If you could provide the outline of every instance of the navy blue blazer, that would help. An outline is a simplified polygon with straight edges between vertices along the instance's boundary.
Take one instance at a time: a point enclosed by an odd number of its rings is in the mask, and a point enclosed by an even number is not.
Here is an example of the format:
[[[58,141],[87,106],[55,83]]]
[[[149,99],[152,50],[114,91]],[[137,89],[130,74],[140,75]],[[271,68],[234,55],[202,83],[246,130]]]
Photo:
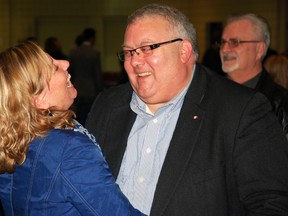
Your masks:
[[[268,215],[288,215],[288,143],[268,100],[261,94],[217,75],[201,65],[197,65],[193,80],[185,97],[182,109],[161,171],[155,193],[150,216],[200,216],[217,215],[221,216]],[[100,94],[96,99],[88,116],[86,126],[96,137],[108,162],[114,176],[117,177],[125,150],[129,133],[136,117],[129,104],[131,99],[132,91],[130,84],[125,84],[107,90]]]

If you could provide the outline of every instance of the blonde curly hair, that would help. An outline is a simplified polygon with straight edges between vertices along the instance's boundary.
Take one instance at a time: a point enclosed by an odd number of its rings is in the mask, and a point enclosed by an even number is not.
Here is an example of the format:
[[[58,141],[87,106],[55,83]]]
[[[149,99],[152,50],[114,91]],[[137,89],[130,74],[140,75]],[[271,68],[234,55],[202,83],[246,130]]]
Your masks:
[[[8,172],[13,174],[15,163],[22,165],[26,158],[26,154],[30,143],[38,136],[44,137],[48,131],[54,128],[58,128],[65,129],[72,128],[75,124],[74,120],[75,114],[72,110],[53,110],[53,108],[46,110],[37,109],[33,99],[43,91],[46,85],[49,85],[49,81],[51,77],[53,67],[51,58],[36,44],[32,42],[27,42],[8,49],[0,54],[0,131],[0,173]]]

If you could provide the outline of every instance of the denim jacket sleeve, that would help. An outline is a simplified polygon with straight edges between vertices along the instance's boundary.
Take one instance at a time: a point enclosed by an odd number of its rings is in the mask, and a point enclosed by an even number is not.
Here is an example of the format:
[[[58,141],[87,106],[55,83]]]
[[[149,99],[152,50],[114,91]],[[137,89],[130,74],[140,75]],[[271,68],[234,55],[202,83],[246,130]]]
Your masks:
[[[58,179],[55,183],[55,187],[61,188],[64,196],[63,198],[68,200],[73,203],[73,204],[82,215],[110,215],[108,216],[117,215],[142,215],[138,210],[134,209],[127,199],[122,193],[110,171],[105,159],[98,144],[88,138],[86,134],[82,134],[76,132],[78,136],[71,136],[71,138],[64,149]]]

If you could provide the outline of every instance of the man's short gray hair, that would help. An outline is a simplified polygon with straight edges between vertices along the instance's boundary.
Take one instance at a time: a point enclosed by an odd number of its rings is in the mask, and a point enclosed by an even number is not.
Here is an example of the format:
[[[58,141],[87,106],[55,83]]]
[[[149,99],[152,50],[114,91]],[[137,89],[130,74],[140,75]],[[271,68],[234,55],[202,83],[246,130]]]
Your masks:
[[[196,35],[196,31],[193,25],[185,15],[181,12],[175,8],[166,5],[156,4],[148,4],[138,9],[129,16],[127,20],[127,25],[131,24],[132,23],[138,19],[147,16],[160,16],[162,17],[169,22],[172,28],[172,32],[173,30],[179,37],[188,39],[192,44],[193,48],[193,52],[195,55],[196,59],[198,58],[199,54],[199,49]]]
[[[255,30],[255,32],[260,39],[263,40],[266,46],[266,52],[270,44],[270,27],[268,21],[263,17],[255,14],[249,13],[250,14],[245,14],[233,16],[228,19],[226,25],[227,25],[235,21],[244,20],[248,20],[253,26]]]

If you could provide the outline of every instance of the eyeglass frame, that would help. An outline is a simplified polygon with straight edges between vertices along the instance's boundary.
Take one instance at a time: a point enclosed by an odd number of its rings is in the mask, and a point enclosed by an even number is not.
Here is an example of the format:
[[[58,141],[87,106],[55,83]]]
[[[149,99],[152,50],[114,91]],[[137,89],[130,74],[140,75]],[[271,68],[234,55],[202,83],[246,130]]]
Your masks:
[[[216,42],[217,46],[221,49],[223,48],[226,43],[227,43],[230,49],[238,47],[241,43],[259,43],[263,41],[255,40],[240,40],[236,38],[231,38],[227,40],[223,39],[222,39],[218,42]]]
[[[149,48],[148,50],[145,49],[143,53],[143,49],[141,52],[142,52],[144,57],[146,57],[153,54],[152,50],[158,48],[163,45],[173,43],[179,41],[183,41],[183,39],[181,38],[177,38],[172,40],[171,40],[154,44],[141,46],[137,48],[130,50],[124,50],[117,52],[117,55],[120,61],[124,61],[123,62],[128,60],[136,53],[137,55],[141,55],[139,54],[141,53],[137,52],[138,49]],[[128,59],[125,59],[125,53],[129,53],[130,55]],[[149,52],[145,54],[146,51],[150,51]],[[150,52],[151,51],[151,54]]]

